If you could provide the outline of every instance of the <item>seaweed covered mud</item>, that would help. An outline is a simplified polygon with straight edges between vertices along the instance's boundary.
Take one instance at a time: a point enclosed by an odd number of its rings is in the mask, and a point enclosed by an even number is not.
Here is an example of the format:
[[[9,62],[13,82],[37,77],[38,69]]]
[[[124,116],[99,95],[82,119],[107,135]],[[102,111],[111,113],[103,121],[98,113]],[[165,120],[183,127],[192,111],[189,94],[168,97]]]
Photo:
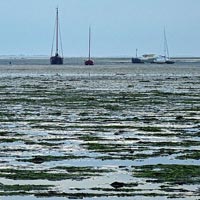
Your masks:
[[[92,66],[66,65],[62,66],[34,65],[0,66],[0,199],[5,200],[12,199],[19,200],[51,199],[55,200],[66,199],[89,199],[105,200],[152,199],[156,200],[173,199],[190,199],[194,200],[200,197],[200,72],[200,63],[166,65],[135,65],[118,63]]]

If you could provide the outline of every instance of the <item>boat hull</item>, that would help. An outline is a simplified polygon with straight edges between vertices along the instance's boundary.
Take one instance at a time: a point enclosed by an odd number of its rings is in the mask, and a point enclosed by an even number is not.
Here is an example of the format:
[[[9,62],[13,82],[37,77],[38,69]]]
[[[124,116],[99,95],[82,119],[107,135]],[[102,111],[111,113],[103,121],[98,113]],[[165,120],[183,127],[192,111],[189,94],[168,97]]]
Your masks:
[[[165,61],[155,61],[152,63],[157,64],[174,64],[176,62],[169,60]]]
[[[62,65],[63,63],[63,58],[59,56],[52,56],[50,59],[51,66],[52,65]]]
[[[94,65],[94,61],[92,60],[86,60],[85,63],[85,65]]]
[[[166,63],[167,64],[174,64],[175,62],[171,60],[167,60]]]
[[[139,58],[132,58],[132,63],[145,63]]]
[[[166,62],[164,61],[156,61],[152,62],[152,64],[166,64]]]

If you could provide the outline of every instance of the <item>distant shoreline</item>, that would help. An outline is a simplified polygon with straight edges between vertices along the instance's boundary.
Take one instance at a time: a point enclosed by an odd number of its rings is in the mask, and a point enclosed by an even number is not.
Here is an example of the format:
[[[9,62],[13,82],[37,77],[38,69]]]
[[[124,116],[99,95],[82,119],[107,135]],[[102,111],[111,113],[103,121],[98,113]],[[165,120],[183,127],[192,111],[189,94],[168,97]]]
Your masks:
[[[49,59],[50,57],[50,55],[29,55],[31,56],[27,55],[0,55],[0,59]],[[130,59],[135,56],[130,57],[132,56],[95,56],[92,58],[101,59]],[[199,57],[197,56],[177,56],[173,57],[170,57],[171,59],[176,60],[200,60],[200,55]],[[64,56],[64,58],[69,59],[85,59],[88,57],[84,56]]]

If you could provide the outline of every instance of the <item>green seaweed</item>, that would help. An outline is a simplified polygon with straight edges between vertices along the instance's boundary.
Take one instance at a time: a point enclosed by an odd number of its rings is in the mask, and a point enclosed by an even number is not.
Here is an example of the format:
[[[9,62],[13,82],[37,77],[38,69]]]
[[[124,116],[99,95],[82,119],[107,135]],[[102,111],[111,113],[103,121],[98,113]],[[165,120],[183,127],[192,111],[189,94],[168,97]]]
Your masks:
[[[93,134],[87,134],[86,135],[82,135],[78,138],[81,140],[86,141],[100,141],[104,139],[100,137]]]
[[[29,184],[25,185],[21,185],[17,184],[13,185],[8,185],[0,184],[0,190],[5,191],[3,192],[10,191],[22,191],[24,192],[38,190],[36,191],[41,190],[48,190],[52,187],[54,187],[54,185],[27,185]]]
[[[141,131],[154,132],[160,132],[163,130],[159,127],[140,127],[137,129]]]
[[[189,159],[200,160],[200,151],[198,150],[195,151],[195,150],[192,151],[191,149],[190,153],[187,153],[176,157],[176,159],[180,159],[185,160]]]
[[[41,179],[45,180],[56,181],[68,179],[81,180],[90,178],[92,176],[96,176],[96,174],[88,172],[87,171],[83,173],[83,171],[78,170],[78,171],[73,173],[71,172],[62,172],[52,173],[51,171],[47,170],[26,170],[8,169],[0,169],[0,177],[3,177],[8,179],[19,180],[37,180]]]
[[[146,178],[154,179],[161,183],[169,182],[173,184],[200,184],[200,166],[194,165],[174,165],[170,164],[166,165],[159,164],[157,165],[152,165],[136,166],[134,171],[134,175],[135,177]]]
[[[80,173],[82,175],[96,176],[100,176],[103,173],[115,172],[113,170],[109,169],[98,168],[90,167],[82,167],[66,166],[67,167],[63,166],[60,166],[53,168],[59,170],[64,170],[68,172],[69,173],[76,173],[76,174]]]
[[[57,156],[51,156],[53,155],[44,156],[40,155],[42,156],[34,156],[33,158],[29,159],[17,159],[17,161],[26,162],[40,163],[54,161],[66,160],[75,159],[80,159],[87,158],[87,156],[77,156],[73,155]]]
[[[21,141],[21,139],[15,138],[0,138],[0,143],[15,143],[13,142]]]

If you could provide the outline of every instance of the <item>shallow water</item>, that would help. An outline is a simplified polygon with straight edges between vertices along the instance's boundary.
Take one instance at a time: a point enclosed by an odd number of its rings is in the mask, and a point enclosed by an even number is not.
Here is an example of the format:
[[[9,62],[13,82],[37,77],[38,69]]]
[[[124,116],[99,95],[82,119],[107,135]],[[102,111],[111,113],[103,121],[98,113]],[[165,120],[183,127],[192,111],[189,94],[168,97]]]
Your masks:
[[[38,65],[17,62],[12,65],[0,65],[0,97],[1,101],[0,110],[0,191],[1,199],[35,199],[34,195],[39,199],[44,200],[47,196],[58,200],[67,198],[104,199],[112,200],[119,199],[165,199],[169,198],[195,199],[199,196],[198,187],[198,182],[181,185],[179,191],[162,190],[161,185],[172,187],[177,187],[172,184],[149,182],[150,178],[146,177],[141,178],[135,176],[135,166],[154,165],[161,164],[199,166],[199,156],[198,152],[200,145],[200,67],[200,63],[179,63],[172,65],[135,65],[125,62],[105,61],[92,67],[72,63],[61,66]],[[4,186],[21,185],[51,185],[51,187],[42,190],[25,188],[19,189],[8,188]],[[129,186],[114,190],[110,184],[116,181],[126,183],[137,183],[137,186]],[[39,163],[33,159],[40,157]],[[36,174],[29,174],[32,170]],[[20,194],[26,196],[21,198]]]

